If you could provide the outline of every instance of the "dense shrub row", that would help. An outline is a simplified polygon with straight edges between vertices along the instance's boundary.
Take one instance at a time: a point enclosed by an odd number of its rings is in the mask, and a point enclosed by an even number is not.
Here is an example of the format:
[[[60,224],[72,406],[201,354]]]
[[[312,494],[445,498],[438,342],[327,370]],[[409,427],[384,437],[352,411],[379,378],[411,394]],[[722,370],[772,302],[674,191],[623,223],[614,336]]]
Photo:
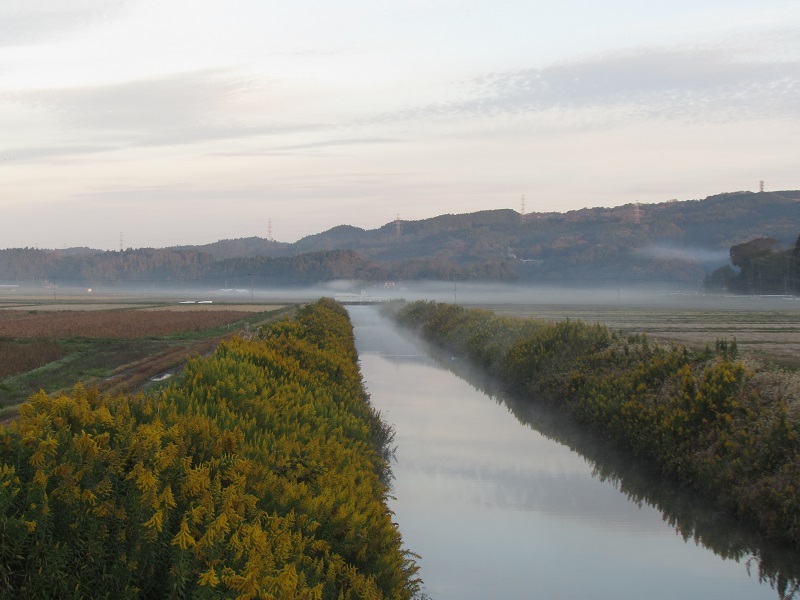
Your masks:
[[[570,321],[555,323],[495,316],[491,311],[469,310],[453,305],[419,302],[401,307],[395,316],[401,323],[418,329],[427,340],[471,359],[530,401],[551,401],[594,430],[655,467],[660,472],[713,498],[718,505],[756,524],[768,536],[800,545],[800,419],[798,399],[761,389],[754,371],[736,357],[736,345],[718,341],[715,350],[692,354],[683,346],[651,343],[646,336],[624,336],[601,325]]]
[[[332,598],[411,598],[418,588],[412,556],[401,549],[401,538],[385,502],[388,491],[386,451],[392,435],[370,405],[361,381],[348,313],[331,301],[323,300],[299,311],[295,320],[279,322],[249,339],[237,338],[223,343],[211,358],[190,360],[183,382],[148,395],[107,397],[77,385],[71,396],[51,397],[41,392],[22,407],[18,420],[0,433],[0,597],[139,597]]]

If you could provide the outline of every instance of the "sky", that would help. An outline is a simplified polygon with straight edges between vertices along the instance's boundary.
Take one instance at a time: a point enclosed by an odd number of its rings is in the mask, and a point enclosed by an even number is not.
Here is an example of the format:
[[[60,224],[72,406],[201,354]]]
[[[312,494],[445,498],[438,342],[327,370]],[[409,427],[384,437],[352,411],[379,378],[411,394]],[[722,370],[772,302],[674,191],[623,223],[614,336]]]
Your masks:
[[[373,229],[393,221],[505,208],[529,213],[693,199],[730,191],[800,189],[800,3],[795,0],[673,0],[659,3],[628,0],[429,0],[292,0],[1,0],[0,5],[0,248],[87,246],[100,249],[163,247],[255,236],[288,242],[344,224]]]

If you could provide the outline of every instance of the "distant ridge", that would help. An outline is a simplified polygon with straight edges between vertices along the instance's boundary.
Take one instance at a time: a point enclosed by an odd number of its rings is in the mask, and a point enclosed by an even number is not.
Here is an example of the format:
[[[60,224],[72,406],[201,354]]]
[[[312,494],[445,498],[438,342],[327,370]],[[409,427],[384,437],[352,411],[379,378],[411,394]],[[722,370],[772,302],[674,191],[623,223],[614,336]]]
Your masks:
[[[761,236],[773,237],[786,244],[793,243],[800,228],[800,189],[775,192],[733,192],[714,195],[701,200],[670,201],[652,204],[629,204],[610,208],[594,207],[563,212],[527,213],[524,217],[514,210],[501,209],[462,214],[447,214],[415,221],[400,221],[400,236],[396,230],[396,223],[392,221],[376,229],[366,230],[348,225],[340,225],[289,244],[273,242],[272,248],[261,238],[244,238],[240,240],[226,240],[206,245],[181,247],[207,252],[217,257],[231,255],[230,248],[242,247],[241,255],[282,256],[337,249],[353,249],[367,257],[389,260],[398,255],[422,257],[453,250],[450,246],[458,240],[480,241],[482,237],[495,235],[507,240],[512,248],[526,250],[540,233],[545,240],[553,238],[555,230],[559,235],[578,236],[577,243],[613,243],[614,239],[603,240],[604,236],[620,233],[638,244],[660,240],[685,243],[710,250],[726,250],[733,244]],[[412,239],[416,248],[405,248]]]
[[[772,192],[731,192],[696,200],[588,208],[564,212],[531,213],[524,215],[510,209],[488,210],[465,214],[447,214],[415,221],[391,221],[379,228],[367,230],[343,224],[288,244],[257,237],[224,240],[204,245],[106,252],[81,248],[52,251],[21,249],[0,251],[0,284],[43,279],[49,276],[120,283],[136,279],[178,281],[217,279],[228,285],[245,277],[277,282],[306,283],[342,278],[380,281],[384,279],[456,279],[520,281],[572,281],[625,280],[638,282],[675,281],[698,283],[710,272],[728,262],[730,247],[756,238],[769,237],[786,247],[793,245],[800,232],[800,190]]]

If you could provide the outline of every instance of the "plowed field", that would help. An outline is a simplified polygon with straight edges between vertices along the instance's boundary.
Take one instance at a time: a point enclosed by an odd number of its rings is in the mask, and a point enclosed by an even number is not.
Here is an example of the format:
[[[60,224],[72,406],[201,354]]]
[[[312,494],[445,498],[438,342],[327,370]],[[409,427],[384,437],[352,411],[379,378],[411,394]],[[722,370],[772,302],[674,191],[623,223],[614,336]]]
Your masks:
[[[221,310],[166,310],[154,311],[132,310],[81,310],[35,311],[5,310],[0,312],[0,338],[27,338],[46,339],[70,337],[109,338],[137,338],[172,335],[181,332],[199,331],[233,323],[252,315],[252,312]]]

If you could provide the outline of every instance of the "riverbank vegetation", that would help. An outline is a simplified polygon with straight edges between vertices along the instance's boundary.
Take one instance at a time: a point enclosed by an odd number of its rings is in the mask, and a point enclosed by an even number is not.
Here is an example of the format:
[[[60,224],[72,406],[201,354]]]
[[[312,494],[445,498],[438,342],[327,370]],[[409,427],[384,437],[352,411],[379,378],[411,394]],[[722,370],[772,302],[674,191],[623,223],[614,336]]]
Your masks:
[[[713,500],[717,506],[755,524],[765,536],[800,546],[800,409],[797,374],[769,370],[739,356],[735,341],[719,340],[698,352],[677,344],[655,343],[644,335],[626,335],[599,325],[575,321],[549,322],[498,316],[489,311],[428,302],[418,302],[397,308],[396,318],[404,325],[417,329],[425,339],[445,348],[456,356],[467,358],[527,401],[552,404],[664,475]]]
[[[267,325],[251,335],[223,341],[212,356],[190,360],[180,381],[148,394],[105,395],[78,385],[70,395],[37,394],[21,408],[18,418],[0,433],[0,597],[82,597],[411,598],[419,588],[413,556],[401,548],[401,538],[386,505],[391,431],[371,407],[360,376],[350,322],[344,309],[328,299],[298,310],[295,318]]]

